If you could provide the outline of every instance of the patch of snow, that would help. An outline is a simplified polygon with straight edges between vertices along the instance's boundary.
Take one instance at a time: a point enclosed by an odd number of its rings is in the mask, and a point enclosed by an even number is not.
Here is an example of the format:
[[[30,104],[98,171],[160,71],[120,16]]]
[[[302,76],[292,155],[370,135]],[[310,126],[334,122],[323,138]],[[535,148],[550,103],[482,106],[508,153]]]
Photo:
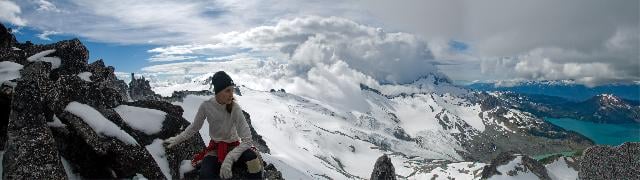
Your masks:
[[[195,166],[194,168],[191,164],[191,160],[183,160],[180,165],[179,173],[180,175],[180,179],[184,179],[184,174],[191,171],[195,170]]]
[[[57,57],[43,57],[39,59],[41,60],[40,61],[48,62],[51,63],[51,69],[55,69],[60,67],[61,63],[61,59]]]
[[[480,179],[482,170],[486,164],[482,163],[470,162],[459,162],[457,163],[451,163],[446,165],[442,167],[438,167],[434,169],[429,173],[425,174],[422,174],[418,176],[412,176],[408,179],[434,179],[438,180],[461,179]]]
[[[155,161],[167,179],[172,179],[172,176],[171,176],[169,164],[166,156],[166,152],[164,147],[163,144],[163,140],[159,139],[155,139],[152,143],[146,146],[145,147],[152,156]]]
[[[148,180],[148,178],[144,177],[144,175],[137,173],[136,172],[136,176],[132,177],[132,180]]]
[[[545,165],[546,168],[551,179],[558,180],[573,180],[578,179],[578,172],[576,169],[572,168],[567,164],[567,160],[572,160],[571,158],[563,157],[559,157],[559,158],[552,162],[552,163]]]
[[[497,175],[497,174],[490,177],[489,179],[494,180],[510,180],[514,179],[531,180],[535,180],[539,179],[535,174],[525,167],[522,161],[522,156],[518,156],[513,160],[508,163],[509,164],[502,165],[497,167],[497,171],[501,173],[501,175]],[[515,176],[512,176],[508,175],[509,170],[510,171],[514,171],[516,172]]]
[[[126,123],[130,126],[135,129],[143,132],[149,135],[157,133],[161,131],[164,121],[166,117],[167,113],[159,110],[138,107],[125,105],[121,105],[113,109],[121,116],[125,123]]]
[[[47,122],[47,125],[50,127],[66,127],[66,125],[62,123],[60,119],[55,115],[53,115],[53,122]]]
[[[27,58],[27,60],[32,62],[35,61],[39,60],[39,59],[48,55],[55,52],[57,50],[53,49],[50,49],[52,50],[46,50],[35,54]]]
[[[81,78],[83,80],[88,82],[92,82],[90,78],[92,75],[92,73],[90,72],[82,72],[76,75]]]
[[[4,61],[0,62],[0,82],[3,82],[19,78],[21,77],[20,72],[20,71],[23,67],[23,65],[13,62],[7,61]]]
[[[81,174],[75,173],[74,174],[73,169],[71,165],[64,157],[60,156],[61,161],[66,174],[68,179],[71,180],[79,180],[84,179],[79,175]]]
[[[27,58],[28,61],[33,62],[38,61],[42,61],[51,63],[51,69],[55,69],[61,66],[61,59],[57,57],[44,57],[56,51],[55,49],[50,49],[52,50],[46,50],[33,55]]]
[[[13,88],[15,88],[17,86],[17,82],[7,81],[6,81],[1,84],[8,86],[9,86]]]
[[[12,50],[17,51],[22,50],[16,47],[12,47]]]
[[[132,145],[138,145],[137,141],[130,135],[115,124],[106,118],[99,112],[92,107],[88,105],[73,101],[66,106],[65,110],[79,117],[93,129],[97,133],[100,135],[104,135],[116,138],[125,143]]]

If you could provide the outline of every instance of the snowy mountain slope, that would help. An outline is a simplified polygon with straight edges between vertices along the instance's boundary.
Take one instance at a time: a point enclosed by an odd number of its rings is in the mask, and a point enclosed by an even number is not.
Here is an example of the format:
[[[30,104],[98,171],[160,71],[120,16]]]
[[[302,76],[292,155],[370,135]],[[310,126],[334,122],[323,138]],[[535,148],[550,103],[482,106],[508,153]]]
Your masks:
[[[251,116],[253,127],[263,136],[272,153],[264,156],[268,162],[276,165],[282,172],[286,179],[330,178],[337,179],[364,179],[369,177],[376,158],[383,154],[388,154],[396,168],[396,174],[400,177],[416,179],[433,175],[434,168],[443,165],[442,160],[449,162],[458,162],[475,159],[486,160],[490,159],[503,150],[525,150],[529,147],[518,147],[532,142],[523,142],[510,145],[514,141],[526,138],[540,144],[528,151],[541,153],[556,150],[580,147],[582,142],[577,142],[574,147],[553,144],[562,144],[571,141],[531,135],[530,132],[538,132],[547,127],[544,122],[527,113],[494,105],[487,104],[482,95],[447,83],[439,82],[435,76],[422,78],[410,84],[398,85],[384,85],[378,90],[363,86],[361,94],[366,101],[365,111],[343,110],[321,101],[284,92],[273,92],[254,90],[240,85],[241,96],[237,96],[237,101]],[[173,102],[185,110],[183,117],[191,122],[200,103],[213,96],[201,96],[189,95],[181,102]],[[191,90],[196,91],[208,88],[205,78],[200,77],[201,81],[195,81],[178,86],[172,86],[173,90]],[[205,134],[209,131],[204,125],[199,133]],[[210,138],[203,135],[203,141],[207,142]],[[505,140],[501,138],[511,138],[517,140]]]

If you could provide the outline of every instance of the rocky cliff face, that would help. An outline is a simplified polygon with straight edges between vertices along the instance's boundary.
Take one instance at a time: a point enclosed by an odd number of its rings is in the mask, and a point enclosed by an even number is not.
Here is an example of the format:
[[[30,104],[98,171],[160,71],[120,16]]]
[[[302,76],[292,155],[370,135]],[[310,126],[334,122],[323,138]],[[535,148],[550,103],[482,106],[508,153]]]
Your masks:
[[[144,76],[140,78],[136,78],[134,73],[132,73],[131,76],[131,80],[129,84],[129,94],[132,100],[136,101],[137,100],[158,100],[162,99],[161,96],[152,91],[148,80],[145,79]]]

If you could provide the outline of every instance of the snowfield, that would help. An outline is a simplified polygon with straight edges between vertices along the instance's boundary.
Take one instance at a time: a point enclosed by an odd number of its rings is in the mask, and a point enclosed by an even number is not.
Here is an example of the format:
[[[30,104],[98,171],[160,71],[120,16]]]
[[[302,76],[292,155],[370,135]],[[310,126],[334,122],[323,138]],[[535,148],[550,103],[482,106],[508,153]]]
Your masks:
[[[516,133],[482,112],[479,104],[469,102],[468,97],[471,91],[448,84],[434,85],[434,77],[427,77],[410,84],[398,85],[383,85],[379,91],[364,88],[359,96],[365,98],[360,107],[342,108],[311,98],[283,92],[272,92],[252,89],[242,85],[238,86],[242,95],[236,95],[236,101],[250,116],[254,128],[263,137],[272,154],[263,154],[265,161],[272,163],[282,172],[285,179],[369,179],[375,162],[382,154],[387,154],[394,164],[396,174],[402,179],[446,179],[450,178],[463,179],[479,179],[482,169],[486,164],[474,162],[463,162],[463,158],[457,153],[465,150],[454,135],[465,134],[467,139],[483,132],[491,125],[500,132]],[[185,90],[196,91],[206,90],[210,87],[205,82],[210,73],[186,83],[153,88],[168,97],[169,92]],[[183,117],[192,122],[200,104],[214,96],[187,95],[182,102],[172,102],[184,109]],[[208,126],[204,126],[199,130],[205,143],[209,141]],[[510,111],[509,116],[517,117],[528,117],[524,112]],[[526,118],[521,118],[516,121],[531,121]],[[520,177],[530,177],[522,173]]]
[[[265,159],[281,170],[286,179],[320,179],[327,177],[338,179],[368,179],[376,159],[383,154],[388,154],[395,166],[397,175],[411,179],[421,179],[427,176],[431,177],[434,173],[420,170],[421,166],[428,164],[424,159],[440,159],[458,161],[462,160],[455,150],[464,150],[450,134],[454,130],[444,130],[434,117],[439,113],[446,116],[453,121],[468,124],[470,131],[480,132],[484,130],[483,120],[478,116],[480,112],[478,105],[470,104],[452,95],[432,93],[426,94],[416,94],[414,98],[400,96],[389,98],[373,92],[363,90],[362,94],[367,100],[367,111],[340,111],[340,109],[316,100],[282,92],[272,92],[255,90],[240,86],[241,96],[236,96],[237,101],[243,109],[250,114],[253,126],[264,139],[271,150],[271,155],[265,155]],[[201,96],[189,95],[181,102],[172,102],[185,110],[183,117],[192,122],[200,103],[214,96]],[[209,85],[202,85],[201,81],[195,81],[181,86],[162,87],[162,92],[168,89],[197,91],[207,89]],[[420,144],[410,140],[403,140],[393,136],[396,129],[402,129],[411,138],[423,139]],[[204,143],[209,141],[207,125],[200,130]]]

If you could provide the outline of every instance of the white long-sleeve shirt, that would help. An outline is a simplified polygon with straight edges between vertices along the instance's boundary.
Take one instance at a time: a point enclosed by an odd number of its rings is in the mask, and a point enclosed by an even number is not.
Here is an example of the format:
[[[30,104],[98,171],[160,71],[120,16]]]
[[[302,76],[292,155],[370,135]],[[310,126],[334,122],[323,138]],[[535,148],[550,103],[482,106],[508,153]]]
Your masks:
[[[231,114],[226,109],[226,105],[218,103],[214,98],[204,101],[199,108],[192,124],[187,127],[183,132],[178,135],[177,141],[181,142],[193,136],[197,132],[198,132],[204,123],[205,118],[207,120],[209,127],[209,135],[213,141],[221,141],[231,143],[239,140],[242,142],[227,154],[225,161],[228,159],[235,162],[243,152],[251,147],[252,145],[251,133],[241,108],[238,104],[234,102]],[[206,155],[216,155],[216,151],[211,151]]]

